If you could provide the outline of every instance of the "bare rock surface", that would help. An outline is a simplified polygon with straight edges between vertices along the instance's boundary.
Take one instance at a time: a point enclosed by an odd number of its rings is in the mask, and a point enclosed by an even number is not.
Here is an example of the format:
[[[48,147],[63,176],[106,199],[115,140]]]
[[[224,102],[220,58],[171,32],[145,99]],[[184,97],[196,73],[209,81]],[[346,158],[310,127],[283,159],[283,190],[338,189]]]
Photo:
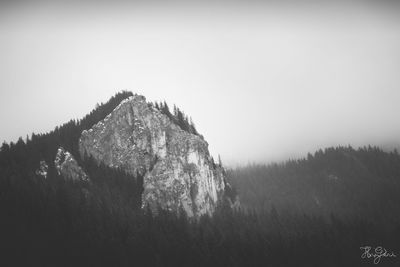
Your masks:
[[[75,159],[70,152],[66,151],[63,147],[59,147],[54,161],[55,167],[59,175],[63,176],[66,179],[70,179],[74,181],[89,181],[89,177],[79,165],[77,161]]]
[[[43,178],[47,179],[48,167],[47,163],[45,162],[47,161],[42,160],[41,159],[40,164],[39,168],[36,170],[35,174]]]
[[[79,149],[82,157],[91,156],[97,161],[111,167],[120,168],[134,175],[138,173],[144,175],[144,190],[142,198],[144,206],[148,206],[154,210],[158,207],[178,211],[183,209],[188,216],[198,216],[207,213],[211,215],[223,193],[225,185],[223,169],[214,164],[208,150],[208,144],[201,136],[192,134],[183,130],[157,109],[147,103],[145,97],[138,95],[134,95],[120,103],[111,114],[88,130],[83,131],[79,143]]]

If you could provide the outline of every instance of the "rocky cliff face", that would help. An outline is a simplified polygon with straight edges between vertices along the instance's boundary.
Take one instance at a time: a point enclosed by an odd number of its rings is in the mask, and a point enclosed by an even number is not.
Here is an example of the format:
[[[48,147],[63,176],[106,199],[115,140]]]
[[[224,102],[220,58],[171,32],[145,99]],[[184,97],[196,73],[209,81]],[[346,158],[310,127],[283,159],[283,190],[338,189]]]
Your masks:
[[[225,187],[223,169],[214,165],[208,150],[208,143],[201,137],[184,131],[158,110],[147,103],[143,96],[136,95],[121,102],[117,108],[102,121],[93,126],[90,130],[82,132],[79,144],[80,153],[82,157],[91,156],[96,160],[112,167],[119,167],[134,175],[138,173],[144,175],[144,192],[142,197],[143,205],[147,205],[153,210],[159,207],[172,210],[184,210],[188,216],[196,216],[213,212],[219,199],[222,195]]]

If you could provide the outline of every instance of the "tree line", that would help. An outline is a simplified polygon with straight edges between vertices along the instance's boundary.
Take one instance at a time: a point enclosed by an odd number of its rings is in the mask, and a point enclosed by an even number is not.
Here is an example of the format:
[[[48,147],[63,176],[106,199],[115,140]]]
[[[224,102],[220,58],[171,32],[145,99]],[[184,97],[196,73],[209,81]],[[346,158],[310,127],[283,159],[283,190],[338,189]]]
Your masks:
[[[259,210],[268,210],[274,207],[279,210],[285,210],[293,213],[323,216],[327,218],[333,213],[343,219],[359,219],[382,223],[386,225],[397,225],[400,220],[400,213],[394,212],[400,208],[400,156],[397,150],[386,152],[379,148],[370,146],[357,149],[349,147],[334,147],[318,150],[313,154],[309,153],[307,157],[299,160],[291,160],[277,164],[252,164],[234,169],[228,170],[228,176],[232,185],[236,187],[243,207]]]
[[[132,95],[129,91],[116,94],[109,102],[100,105],[82,120],[69,122],[46,134],[34,135],[30,138],[1,146],[0,156],[0,266],[363,266],[372,262],[360,258],[362,245],[383,245],[395,251],[400,251],[398,240],[400,229],[397,216],[399,190],[398,185],[400,158],[396,151],[387,153],[372,147],[355,150],[349,147],[332,148],[319,151],[305,159],[278,164],[264,165],[252,165],[228,171],[228,180],[234,187],[228,189],[228,194],[239,194],[242,207],[233,210],[226,198],[222,200],[213,216],[206,215],[195,219],[187,218],[184,212],[174,213],[163,210],[153,213],[148,209],[142,209],[143,176],[126,174],[123,170],[115,169],[99,164],[89,157],[81,160],[78,150],[78,142],[81,131],[89,128],[109,114],[122,100]],[[58,175],[52,163],[58,146],[62,146],[72,153],[90,177],[91,182],[66,180]],[[47,179],[36,175],[35,171],[43,158],[49,165]],[[363,205],[380,214],[384,220],[367,220],[372,215],[362,208],[359,213],[354,210]],[[396,259],[382,259],[381,266],[396,264]],[[307,195],[319,197],[319,204]],[[166,109],[165,105],[158,104],[158,108]]]
[[[172,113],[167,103],[165,101],[163,102],[158,102],[150,103],[150,105],[154,107],[165,115],[173,122],[177,125],[183,130],[195,135],[199,135],[194,123],[190,117],[188,116],[175,105],[174,106]]]

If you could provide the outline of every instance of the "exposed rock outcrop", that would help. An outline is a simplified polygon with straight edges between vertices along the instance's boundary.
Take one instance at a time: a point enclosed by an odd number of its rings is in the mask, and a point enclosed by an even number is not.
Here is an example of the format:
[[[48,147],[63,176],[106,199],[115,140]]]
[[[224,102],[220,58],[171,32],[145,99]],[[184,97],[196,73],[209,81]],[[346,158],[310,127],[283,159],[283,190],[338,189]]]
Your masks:
[[[39,168],[36,170],[35,174],[46,179],[47,177],[48,170],[48,166],[46,162],[47,161],[41,160],[40,163]]]
[[[89,177],[79,165],[77,161],[75,159],[70,152],[66,151],[62,146],[58,150],[54,161],[55,167],[59,175],[63,176],[66,179],[70,179],[74,181],[84,181],[88,182],[89,181]]]
[[[157,109],[148,104],[143,96],[136,95],[121,102],[119,106],[103,120],[93,126],[90,130],[82,132],[79,144],[80,153],[82,157],[90,155],[97,161],[111,167],[119,167],[134,175],[141,173],[144,177],[143,205],[147,205],[154,210],[157,206],[175,211],[183,209],[188,216],[197,216],[213,212],[224,190],[225,185],[223,172],[222,168],[215,165],[209,153],[207,142],[200,136],[192,134],[183,130]]]

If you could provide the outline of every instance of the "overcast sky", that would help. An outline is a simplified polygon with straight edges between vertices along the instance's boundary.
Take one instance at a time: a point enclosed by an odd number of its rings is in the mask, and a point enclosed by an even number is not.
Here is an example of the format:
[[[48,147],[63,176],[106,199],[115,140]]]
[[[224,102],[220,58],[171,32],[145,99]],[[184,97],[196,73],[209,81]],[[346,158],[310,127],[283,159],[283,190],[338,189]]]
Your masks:
[[[198,129],[206,138],[214,155],[220,154],[224,162],[233,165],[238,163],[278,161],[302,156],[321,147],[350,144],[356,147],[368,144],[389,146],[400,144],[400,8],[395,1],[323,1],[218,1],[188,1],[182,2],[148,1],[124,2],[120,0],[111,2],[55,1],[0,1],[0,141],[15,141],[19,136],[48,131],[72,118],[81,118],[99,102],[104,102],[118,91],[125,89],[145,95],[148,100],[165,100],[171,105],[175,104],[192,117]]]

